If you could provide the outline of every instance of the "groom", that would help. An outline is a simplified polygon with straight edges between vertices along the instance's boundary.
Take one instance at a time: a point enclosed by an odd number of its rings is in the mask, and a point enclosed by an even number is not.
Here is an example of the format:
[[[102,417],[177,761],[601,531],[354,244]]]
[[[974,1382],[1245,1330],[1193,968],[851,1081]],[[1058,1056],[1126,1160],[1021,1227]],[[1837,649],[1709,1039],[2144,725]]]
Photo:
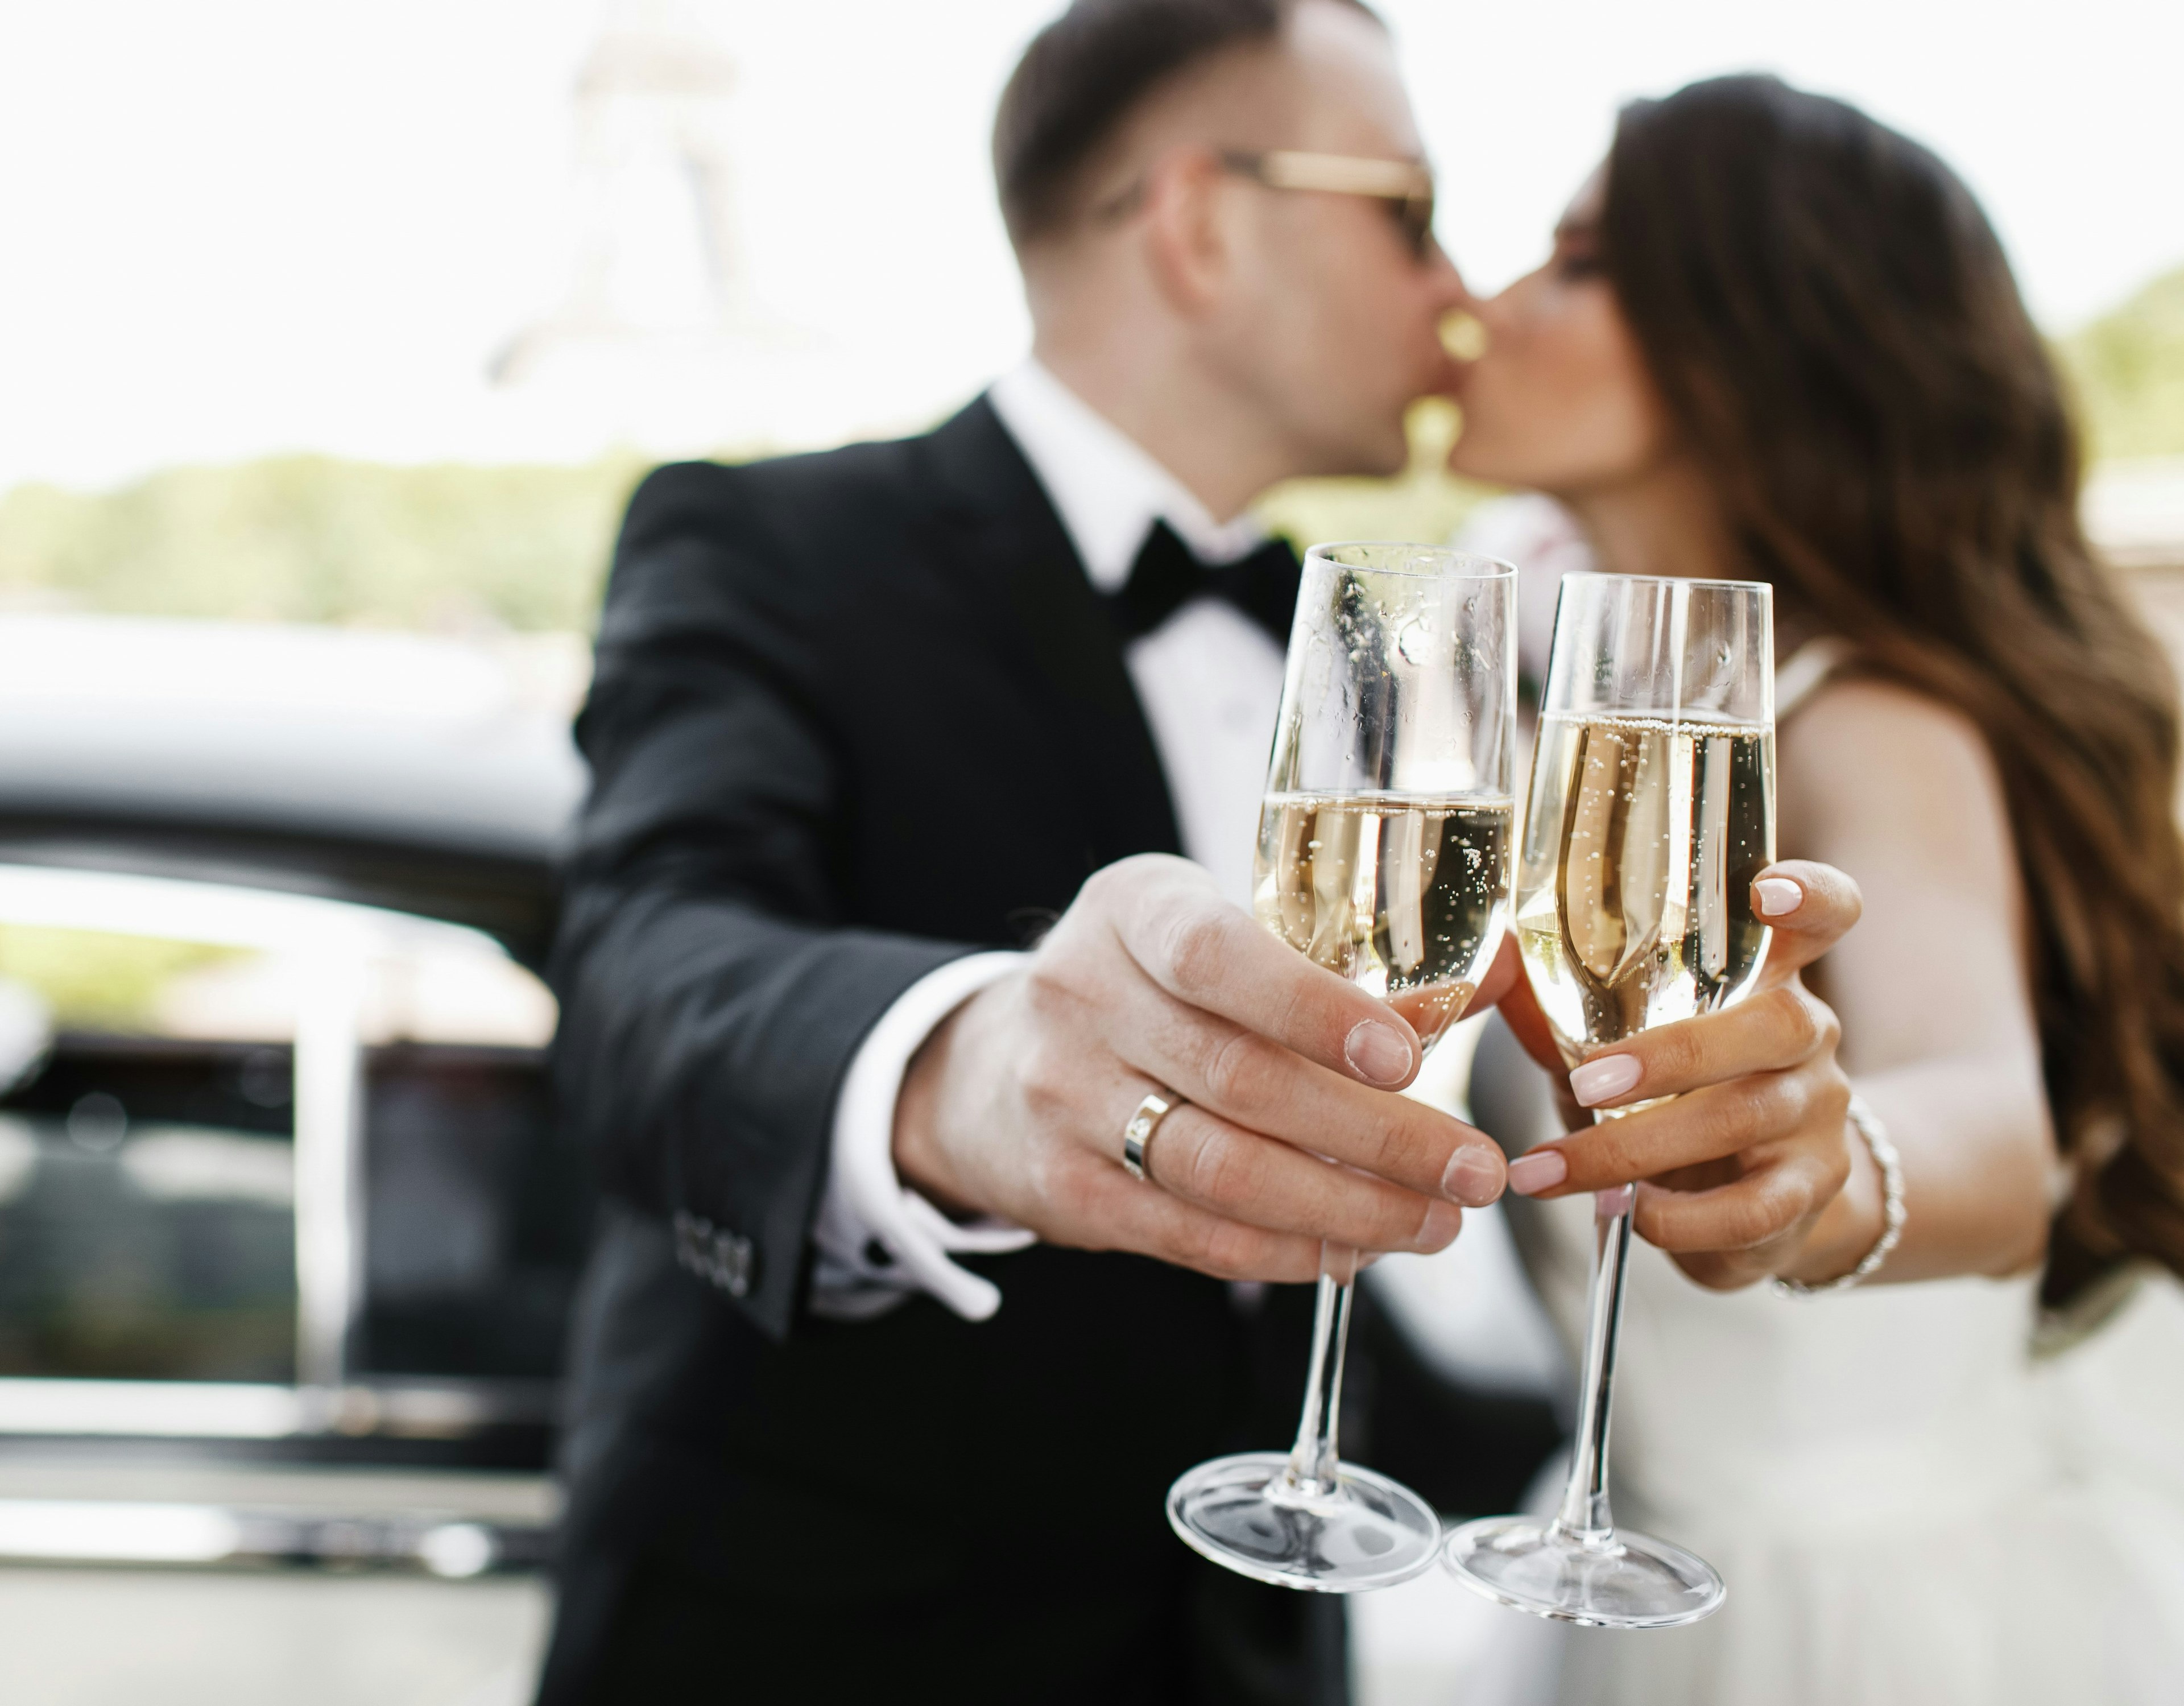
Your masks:
[[[567,1114],[602,1154],[611,1203],[579,1313],[560,1608],[541,1701],[1323,1702],[1345,1698],[1340,1618],[1329,1601],[1245,1584],[1195,1560],[1165,1529],[1162,1492],[1179,1471],[1219,1451],[1280,1444],[1304,1375],[1301,1342],[1269,1350],[1262,1281],[1309,1281],[1323,1236],[1378,1250],[1438,1250],[1504,1181],[1500,1151],[1455,1120],[1389,1094],[1417,1070],[1418,1041],[1388,1011],[1256,930],[1242,902],[1297,565],[1243,516],[1251,497],[1284,477],[1394,473],[1405,462],[1405,406],[1450,377],[1437,327],[1462,289],[1429,231],[1431,184],[1386,34],[1355,0],[1078,0],[1030,46],[1000,101],[994,168],[1034,322],[1034,357],[928,437],[767,464],[662,469],[635,496],[619,544],[581,736],[595,780],[573,850],[556,977],[565,1008],[558,1064]],[[1142,1181],[1123,1169],[1123,1126],[1154,1090],[1178,1105],[1155,1129]],[[1266,1363],[1284,1407],[1256,1412]]]

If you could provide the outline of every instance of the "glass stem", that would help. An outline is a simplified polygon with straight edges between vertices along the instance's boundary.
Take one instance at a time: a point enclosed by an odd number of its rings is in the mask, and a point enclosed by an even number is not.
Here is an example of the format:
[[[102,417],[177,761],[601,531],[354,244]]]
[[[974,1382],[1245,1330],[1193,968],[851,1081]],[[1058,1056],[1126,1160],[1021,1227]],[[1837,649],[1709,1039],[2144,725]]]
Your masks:
[[[1624,1185],[1596,1194],[1596,1249],[1582,1377],[1581,1402],[1570,1474],[1554,1524],[1554,1528],[1586,1545],[1604,1545],[1613,1534],[1607,1489],[1608,1439],[1614,1367],[1624,1304],[1635,1187]]]
[[[1357,1258],[1356,1249],[1323,1241],[1307,1386],[1297,1436],[1283,1480],[1285,1491],[1307,1497],[1324,1497],[1334,1492],[1339,1460],[1338,1430],[1341,1384]]]

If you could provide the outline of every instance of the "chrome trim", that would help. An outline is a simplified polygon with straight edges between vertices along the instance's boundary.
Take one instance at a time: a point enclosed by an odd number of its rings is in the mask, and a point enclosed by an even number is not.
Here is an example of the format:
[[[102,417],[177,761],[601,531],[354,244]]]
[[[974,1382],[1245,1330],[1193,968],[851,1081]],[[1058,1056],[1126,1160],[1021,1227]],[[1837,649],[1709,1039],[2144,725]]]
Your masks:
[[[248,1440],[334,1436],[459,1438],[498,1424],[549,1423],[554,1416],[555,1389],[552,1383],[515,1380],[438,1384],[415,1383],[310,1387],[208,1382],[75,1380],[0,1378],[0,1435]]]
[[[293,1062],[297,1375],[305,1387],[337,1388],[344,1379],[348,1338],[360,1307],[364,1287],[363,1059],[360,1024],[367,970],[363,953],[329,947],[310,967],[311,975],[297,1011]]]
[[[446,1512],[415,1512],[393,1515],[255,1509],[203,1504],[66,1500],[0,1499],[0,1563],[194,1566],[298,1564],[417,1570],[448,1579],[465,1579],[495,1570],[542,1567],[550,1557],[554,1530],[543,1525],[488,1522]]]

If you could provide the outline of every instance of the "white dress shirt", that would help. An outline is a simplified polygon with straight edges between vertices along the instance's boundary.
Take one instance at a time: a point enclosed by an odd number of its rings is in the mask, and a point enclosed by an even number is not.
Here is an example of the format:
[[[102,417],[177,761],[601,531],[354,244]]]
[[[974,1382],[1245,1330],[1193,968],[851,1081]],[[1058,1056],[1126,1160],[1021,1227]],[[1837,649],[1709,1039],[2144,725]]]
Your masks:
[[[915,1291],[926,1291],[965,1319],[986,1319],[1000,1304],[999,1287],[956,1263],[953,1255],[1017,1250],[1036,1241],[1033,1233],[997,1220],[954,1222],[899,1179],[891,1160],[894,1109],[905,1067],[922,1042],[962,1002],[1015,967],[1021,955],[993,951],[953,962],[911,985],[879,1020],[853,1059],[835,1110],[828,1179],[816,1224],[815,1312],[839,1319],[864,1319],[885,1312]],[[1184,854],[1212,873],[1225,897],[1247,907],[1260,800],[1282,685],[1284,651],[1262,628],[1228,603],[1209,596],[1186,602],[1164,624],[1127,645],[1124,657],[1167,779]],[[1201,560],[1217,564],[1245,556],[1265,536],[1248,516],[1222,524],[1167,471],[1036,361],[1028,360],[993,385],[989,400],[1038,477],[1096,591],[1119,591],[1156,522],[1163,520]]]

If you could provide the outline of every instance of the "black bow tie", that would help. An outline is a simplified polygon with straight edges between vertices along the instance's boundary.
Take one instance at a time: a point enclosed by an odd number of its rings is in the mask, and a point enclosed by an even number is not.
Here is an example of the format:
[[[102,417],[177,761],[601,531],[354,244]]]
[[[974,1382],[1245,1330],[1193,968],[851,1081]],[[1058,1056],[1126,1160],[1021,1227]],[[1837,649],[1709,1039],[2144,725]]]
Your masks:
[[[1217,566],[1201,563],[1165,521],[1156,521],[1123,587],[1104,599],[1121,638],[1127,643],[1160,627],[1177,609],[1193,598],[1212,594],[1227,600],[1270,633],[1279,645],[1287,644],[1300,586],[1301,566],[1289,543],[1274,538],[1238,561]]]

